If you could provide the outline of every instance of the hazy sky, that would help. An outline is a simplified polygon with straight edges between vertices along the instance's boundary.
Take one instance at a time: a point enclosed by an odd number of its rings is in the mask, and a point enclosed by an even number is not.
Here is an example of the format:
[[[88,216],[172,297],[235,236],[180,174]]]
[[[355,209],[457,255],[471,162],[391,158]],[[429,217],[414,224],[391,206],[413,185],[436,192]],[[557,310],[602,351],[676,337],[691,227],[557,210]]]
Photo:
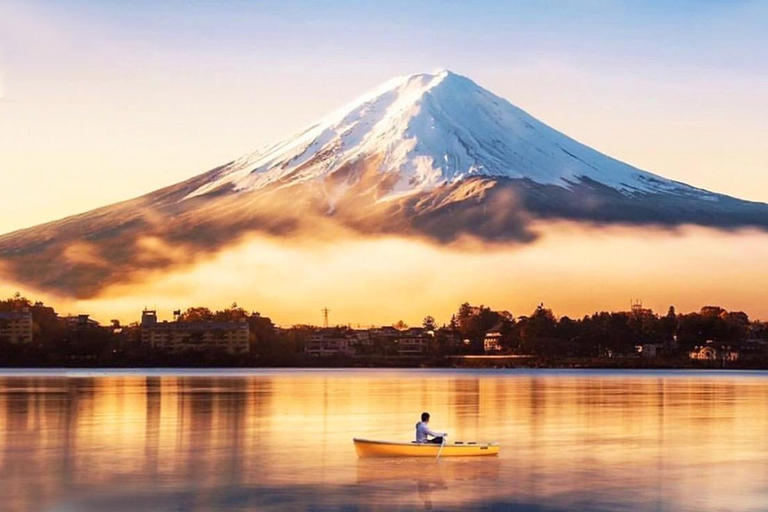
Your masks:
[[[444,67],[463,74],[579,140],[620,159],[671,178],[745,198],[768,201],[768,152],[764,151],[768,116],[768,2],[706,1],[648,2],[597,1],[485,2],[444,1],[325,2],[72,1],[49,2],[1,0],[0,5],[1,74],[0,125],[0,234],[141,194],[201,172],[288,135],[390,77]]]

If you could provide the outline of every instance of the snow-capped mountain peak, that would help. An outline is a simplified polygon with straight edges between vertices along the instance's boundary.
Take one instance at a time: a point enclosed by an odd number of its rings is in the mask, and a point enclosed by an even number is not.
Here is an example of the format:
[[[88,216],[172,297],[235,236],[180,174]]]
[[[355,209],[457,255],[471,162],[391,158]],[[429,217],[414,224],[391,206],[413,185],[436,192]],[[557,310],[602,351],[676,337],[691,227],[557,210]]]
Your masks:
[[[290,186],[302,183],[321,181],[340,169],[366,158],[377,158],[379,173],[395,173],[388,198],[426,191],[473,176],[481,176],[531,180],[537,183],[569,187],[586,179],[611,187],[625,194],[651,192],[674,193],[704,197],[715,195],[645,172],[593,150],[546,125],[507,101],[482,88],[469,79],[446,70],[394,78],[335,112],[298,134],[270,147],[237,160],[216,174],[210,181],[191,192],[186,198],[202,195],[226,187],[239,191],[257,190],[269,185]]]
[[[129,276],[189,263],[205,254],[212,254],[254,232],[283,237],[312,235],[342,237],[347,234],[412,236],[443,243],[469,238],[483,241],[529,243],[539,235],[536,220],[559,219],[603,225],[661,226],[674,227],[691,224],[723,229],[755,228],[768,232],[768,206],[701,190],[636,169],[580,144],[463,77],[443,70],[396,78],[281,143],[149,194],[71,217],[0,236],[0,268],[16,281],[88,298]]]

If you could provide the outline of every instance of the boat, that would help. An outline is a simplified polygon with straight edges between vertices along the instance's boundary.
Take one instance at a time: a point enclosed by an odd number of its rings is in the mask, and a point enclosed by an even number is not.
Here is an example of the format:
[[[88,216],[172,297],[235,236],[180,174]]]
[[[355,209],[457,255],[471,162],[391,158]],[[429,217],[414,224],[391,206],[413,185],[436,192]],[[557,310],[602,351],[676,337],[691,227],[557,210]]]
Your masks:
[[[358,457],[435,457],[445,457],[484,456],[497,456],[500,451],[500,445],[493,443],[461,442],[461,441],[446,443],[444,445],[431,443],[399,442],[382,441],[354,438],[353,440]]]

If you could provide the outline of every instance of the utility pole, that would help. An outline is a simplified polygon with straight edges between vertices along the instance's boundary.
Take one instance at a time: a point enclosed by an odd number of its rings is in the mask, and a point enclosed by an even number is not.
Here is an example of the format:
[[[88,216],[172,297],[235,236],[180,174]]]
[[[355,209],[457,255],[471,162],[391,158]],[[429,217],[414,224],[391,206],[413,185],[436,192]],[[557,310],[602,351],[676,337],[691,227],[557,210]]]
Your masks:
[[[321,310],[323,314],[324,322],[324,328],[328,328],[329,326],[329,321],[328,319],[330,310],[326,307]]]

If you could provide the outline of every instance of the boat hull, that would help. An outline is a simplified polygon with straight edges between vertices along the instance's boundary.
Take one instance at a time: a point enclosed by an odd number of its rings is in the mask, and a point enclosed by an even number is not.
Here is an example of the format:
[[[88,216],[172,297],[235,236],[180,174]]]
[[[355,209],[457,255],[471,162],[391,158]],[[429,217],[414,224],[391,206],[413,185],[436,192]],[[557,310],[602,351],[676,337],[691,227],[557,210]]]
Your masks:
[[[447,443],[441,448],[440,444],[418,443],[400,443],[359,439],[353,439],[358,457],[429,457],[433,458],[437,457],[439,451],[440,457],[497,456],[500,451],[500,446],[492,443],[463,443],[459,444],[453,443]]]

